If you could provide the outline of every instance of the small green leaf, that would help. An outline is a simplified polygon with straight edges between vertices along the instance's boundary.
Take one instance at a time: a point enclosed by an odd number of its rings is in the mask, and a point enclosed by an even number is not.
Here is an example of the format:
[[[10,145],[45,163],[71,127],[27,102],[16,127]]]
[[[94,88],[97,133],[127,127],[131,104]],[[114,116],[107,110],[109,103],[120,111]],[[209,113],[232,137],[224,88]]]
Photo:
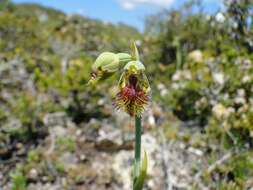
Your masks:
[[[147,154],[145,150],[144,153],[144,157],[142,161],[142,166],[141,166],[139,174],[140,174],[136,180],[135,178],[134,187],[133,189],[136,190],[142,190],[144,183],[145,177],[146,179],[147,171],[147,167],[148,163]]]

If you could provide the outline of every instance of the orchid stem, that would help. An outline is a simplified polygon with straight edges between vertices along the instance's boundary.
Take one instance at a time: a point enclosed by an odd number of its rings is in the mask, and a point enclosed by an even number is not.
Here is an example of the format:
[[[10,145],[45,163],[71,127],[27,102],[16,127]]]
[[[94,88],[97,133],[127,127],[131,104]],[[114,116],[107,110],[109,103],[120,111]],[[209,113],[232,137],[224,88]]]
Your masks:
[[[135,121],[135,159],[136,161],[140,161],[141,157],[141,134],[142,130],[141,121],[141,117],[136,116]]]
[[[135,181],[138,177],[140,174],[140,170],[141,154],[141,134],[142,130],[141,121],[141,117],[137,116],[135,118],[135,156],[134,173],[134,183]]]

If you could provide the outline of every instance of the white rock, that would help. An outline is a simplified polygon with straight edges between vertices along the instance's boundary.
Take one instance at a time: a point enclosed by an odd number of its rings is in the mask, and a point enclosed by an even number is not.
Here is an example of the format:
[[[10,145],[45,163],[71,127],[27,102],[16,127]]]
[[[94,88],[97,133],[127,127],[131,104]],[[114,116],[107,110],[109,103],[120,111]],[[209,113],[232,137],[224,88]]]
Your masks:
[[[59,126],[57,126],[50,128],[50,134],[54,135],[54,137],[65,137],[68,133],[67,129],[63,127],[58,125]]]
[[[197,155],[198,156],[203,156],[203,151],[199,150],[201,149],[197,149],[195,148],[191,147],[187,150],[190,152]]]
[[[32,168],[29,172],[28,174],[28,178],[33,180],[37,180],[38,176],[38,173],[36,169]]]
[[[215,82],[221,85],[223,85],[225,81],[225,77],[223,73],[220,73],[216,72],[218,73],[213,73],[213,78]]]
[[[148,121],[149,125],[154,126],[155,126],[156,122],[155,124],[155,119],[153,115],[151,115],[148,117]]]
[[[73,154],[69,152],[67,152],[63,154],[59,159],[64,165],[65,168],[68,169],[77,167],[77,163],[78,161],[77,157]]]
[[[131,189],[132,180],[130,175],[132,166],[131,167],[132,160],[132,156],[133,156],[132,152],[122,150],[118,153],[117,154],[114,158],[113,164],[112,167],[115,173],[117,174],[119,181],[121,181],[123,182],[122,186],[122,190],[127,190]]]

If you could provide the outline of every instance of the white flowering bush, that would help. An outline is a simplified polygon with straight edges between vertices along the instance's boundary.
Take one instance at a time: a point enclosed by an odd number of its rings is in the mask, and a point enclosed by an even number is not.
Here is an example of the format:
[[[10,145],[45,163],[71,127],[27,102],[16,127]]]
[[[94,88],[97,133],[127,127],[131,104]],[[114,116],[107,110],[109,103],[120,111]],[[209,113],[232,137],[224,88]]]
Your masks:
[[[215,137],[223,138],[223,143],[225,147],[253,147],[253,100],[252,96],[253,92],[253,75],[252,77],[253,67],[250,56],[241,57],[236,54],[229,57],[226,54],[216,57],[211,56],[207,53],[199,50],[189,53],[182,69],[178,69],[172,68],[173,72],[170,77],[170,81],[169,85],[159,83],[157,87],[162,99],[172,112],[181,120],[199,125],[207,128],[207,133],[212,137],[217,138]],[[193,55],[197,53],[197,58]]]

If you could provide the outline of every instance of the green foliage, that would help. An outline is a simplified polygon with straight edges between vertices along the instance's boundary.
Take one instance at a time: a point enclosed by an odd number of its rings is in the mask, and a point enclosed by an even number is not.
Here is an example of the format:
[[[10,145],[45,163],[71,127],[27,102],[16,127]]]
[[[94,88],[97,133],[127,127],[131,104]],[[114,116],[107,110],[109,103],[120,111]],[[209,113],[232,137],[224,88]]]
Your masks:
[[[43,125],[42,121],[45,114],[58,111],[64,111],[77,122],[81,122],[87,120],[95,115],[103,115],[101,108],[95,109],[92,107],[87,108],[89,96],[94,97],[92,101],[96,102],[103,96],[86,85],[90,76],[90,67],[95,55],[103,48],[110,50],[125,50],[128,46],[128,38],[136,39],[141,37],[136,29],[123,25],[117,25],[108,24],[95,20],[87,19],[77,15],[69,17],[61,12],[33,4],[9,4],[6,8],[0,15],[0,25],[1,35],[0,44],[1,58],[0,69],[1,75],[0,88],[12,96],[10,98],[0,97],[1,108],[0,109],[0,123],[5,122],[9,117],[17,118],[23,127],[16,131],[14,135],[22,135],[36,132],[37,128]],[[19,73],[23,74],[17,80],[13,80]],[[8,80],[12,82],[5,83]],[[114,41],[116,43],[108,43]]]
[[[40,156],[41,156],[38,150],[32,150],[28,153],[27,157],[27,161],[30,162],[38,162],[40,160]]]
[[[215,186],[219,189],[236,189],[234,190],[241,189],[247,189],[247,184],[245,183],[248,179],[247,175],[248,176],[252,176],[253,175],[252,171],[253,163],[251,159],[249,158],[253,155],[249,153],[240,153],[242,154],[233,157],[225,164],[221,166],[220,166],[212,173],[213,177],[215,175],[220,177],[216,178],[216,182],[217,186]]]
[[[145,43],[149,46],[150,53],[146,53],[146,58],[151,67],[147,67],[151,70],[154,86],[154,99],[164,106],[165,110],[172,111],[180,120],[204,127],[202,137],[205,143],[218,147],[215,149],[211,148],[209,156],[211,165],[218,158],[220,154],[232,149],[245,150],[247,153],[240,156],[236,156],[230,159],[227,164],[222,164],[224,170],[212,172],[212,175],[207,175],[205,179],[208,185],[211,185],[215,189],[246,189],[246,181],[253,175],[246,168],[252,168],[251,153],[253,149],[253,128],[252,89],[253,81],[252,74],[253,70],[252,63],[252,32],[253,24],[250,20],[252,19],[252,3],[248,1],[232,0],[234,1],[224,1],[225,9],[214,14],[210,15],[202,11],[195,11],[201,8],[201,1],[193,1],[177,9],[166,11],[147,18],[147,22]]]
[[[0,3],[0,11],[1,11],[5,10],[10,2],[8,1],[10,0],[2,0]]]
[[[55,163],[55,167],[58,172],[63,173],[65,172],[65,168],[64,164],[58,161],[58,162]]]
[[[22,172],[18,171],[15,171],[17,172],[11,174],[12,184],[12,185],[11,189],[14,190],[26,190],[27,188],[26,189],[27,185],[27,180],[25,176],[24,176]]]
[[[56,144],[60,146],[58,147],[63,150],[61,151],[71,151],[71,152],[75,151],[76,145],[74,140],[70,137],[58,137],[56,140]]]

